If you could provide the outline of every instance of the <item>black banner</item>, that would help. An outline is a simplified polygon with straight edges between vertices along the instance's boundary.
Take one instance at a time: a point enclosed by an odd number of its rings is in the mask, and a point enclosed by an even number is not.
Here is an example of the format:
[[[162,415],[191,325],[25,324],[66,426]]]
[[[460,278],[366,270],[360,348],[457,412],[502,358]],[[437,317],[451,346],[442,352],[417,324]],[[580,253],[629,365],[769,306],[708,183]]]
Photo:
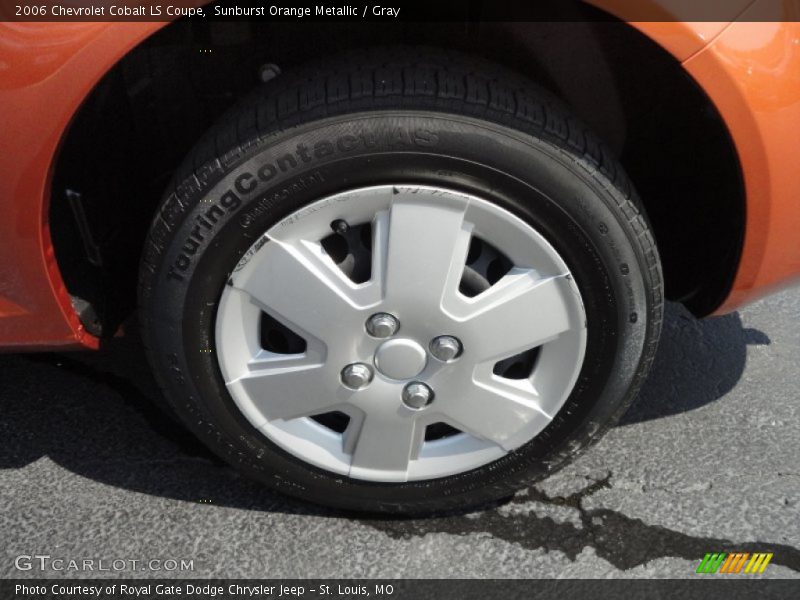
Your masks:
[[[126,599],[149,600],[204,600],[220,598],[230,600],[277,600],[344,599],[409,600],[433,599],[440,600],[488,600],[497,598],[505,600],[569,600],[619,598],[628,600],[632,598],[698,600],[731,600],[753,598],[763,600],[797,598],[800,594],[800,580],[763,580],[701,575],[695,579],[681,580],[338,580],[312,579],[290,580],[116,580],[112,579],[76,580],[0,580],[0,596],[3,600],[86,599],[107,600]]]
[[[204,20],[332,21],[405,22],[482,22],[503,21],[530,22],[611,21],[615,20],[668,22],[673,21],[730,21],[737,19],[752,21],[800,21],[800,0],[697,0],[691,3],[684,0],[438,0],[428,3],[417,0],[388,0],[382,3],[357,0],[278,1],[274,0],[100,0],[0,0],[0,21],[20,22],[109,21],[171,21],[177,19]]]

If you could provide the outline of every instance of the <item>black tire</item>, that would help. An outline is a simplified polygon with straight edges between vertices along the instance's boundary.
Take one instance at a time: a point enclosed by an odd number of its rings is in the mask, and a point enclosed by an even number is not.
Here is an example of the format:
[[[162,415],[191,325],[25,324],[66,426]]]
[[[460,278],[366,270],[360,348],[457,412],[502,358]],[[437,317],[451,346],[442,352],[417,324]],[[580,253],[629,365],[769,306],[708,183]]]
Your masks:
[[[596,440],[621,416],[639,389],[653,360],[662,320],[662,275],[654,240],[628,179],[607,148],[547,93],[526,80],[495,65],[432,49],[389,49],[327,61],[278,78],[235,106],[197,145],[178,172],[150,229],[141,265],[140,300],[143,333],[149,356],[166,397],[187,426],[217,454],[250,476],[278,490],[317,503],[357,510],[405,513],[468,508],[501,498],[557,470]],[[494,462],[470,472],[427,481],[384,484],[351,479],[312,467],[277,447],[247,422],[226,391],[213,350],[215,306],[230,272],[254,240],[278,220],[313,200],[348,188],[400,181],[437,184],[477,194],[510,210],[542,233],[566,260],[584,297],[588,334],[585,362],[573,391],[556,418],[532,441]],[[295,161],[249,193],[235,187],[237,178],[296,150],[298,142],[310,147],[322,140],[329,141],[334,153]],[[192,228],[215,205],[213,227],[191,241]],[[230,189],[236,194],[223,200],[220,192]]]

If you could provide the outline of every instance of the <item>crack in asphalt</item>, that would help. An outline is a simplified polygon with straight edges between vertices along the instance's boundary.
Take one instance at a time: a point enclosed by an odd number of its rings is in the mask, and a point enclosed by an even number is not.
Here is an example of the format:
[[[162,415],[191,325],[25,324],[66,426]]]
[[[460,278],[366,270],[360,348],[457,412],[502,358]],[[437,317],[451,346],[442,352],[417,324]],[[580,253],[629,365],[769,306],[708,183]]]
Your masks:
[[[573,562],[585,548],[593,548],[598,556],[624,572],[659,558],[680,558],[699,562],[707,552],[774,552],[771,563],[800,572],[800,549],[786,545],[767,542],[737,542],[723,538],[693,536],[656,525],[651,525],[617,511],[606,508],[584,508],[584,500],[603,489],[610,489],[612,473],[606,476],[567,496],[550,496],[535,486],[511,499],[505,506],[510,507],[531,502],[576,510],[580,521],[580,528],[571,522],[559,522],[548,516],[539,516],[533,510],[517,513],[495,509],[467,515],[444,515],[439,517],[400,519],[368,519],[363,522],[395,539],[408,539],[434,533],[442,533],[455,535],[488,534],[494,538],[517,544],[528,550],[540,549],[563,552]]]

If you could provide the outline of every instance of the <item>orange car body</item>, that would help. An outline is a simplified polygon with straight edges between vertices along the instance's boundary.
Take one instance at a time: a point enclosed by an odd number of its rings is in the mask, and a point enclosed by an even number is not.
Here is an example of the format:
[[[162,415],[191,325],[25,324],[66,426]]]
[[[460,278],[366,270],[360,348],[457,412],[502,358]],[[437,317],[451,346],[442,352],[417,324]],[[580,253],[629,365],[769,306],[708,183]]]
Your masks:
[[[73,308],[58,267],[51,242],[48,218],[52,174],[60,145],[74,115],[95,85],[125,54],[165,24],[153,22],[95,23],[0,23],[0,233],[0,349],[37,349],[99,346],[99,340],[84,330]],[[717,22],[689,22],[681,21],[641,22],[625,17],[631,2],[597,0],[593,3],[626,20],[672,54],[705,91],[719,111],[731,135],[743,173],[746,202],[745,243],[733,285],[717,313],[725,313],[791,282],[800,275],[800,66],[800,26],[796,16],[783,13],[796,7],[796,3],[743,0],[729,3],[730,20]],[[764,10],[774,10],[773,20],[765,20]]]

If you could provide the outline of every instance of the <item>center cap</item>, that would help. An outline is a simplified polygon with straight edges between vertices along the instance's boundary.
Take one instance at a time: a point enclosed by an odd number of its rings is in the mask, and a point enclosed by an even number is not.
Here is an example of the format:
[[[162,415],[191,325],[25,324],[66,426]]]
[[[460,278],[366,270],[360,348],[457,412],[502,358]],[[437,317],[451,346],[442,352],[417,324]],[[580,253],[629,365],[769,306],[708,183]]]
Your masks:
[[[403,380],[415,377],[424,369],[427,361],[427,355],[425,349],[418,343],[410,339],[396,338],[384,342],[375,353],[375,366],[382,374],[392,379]]]

